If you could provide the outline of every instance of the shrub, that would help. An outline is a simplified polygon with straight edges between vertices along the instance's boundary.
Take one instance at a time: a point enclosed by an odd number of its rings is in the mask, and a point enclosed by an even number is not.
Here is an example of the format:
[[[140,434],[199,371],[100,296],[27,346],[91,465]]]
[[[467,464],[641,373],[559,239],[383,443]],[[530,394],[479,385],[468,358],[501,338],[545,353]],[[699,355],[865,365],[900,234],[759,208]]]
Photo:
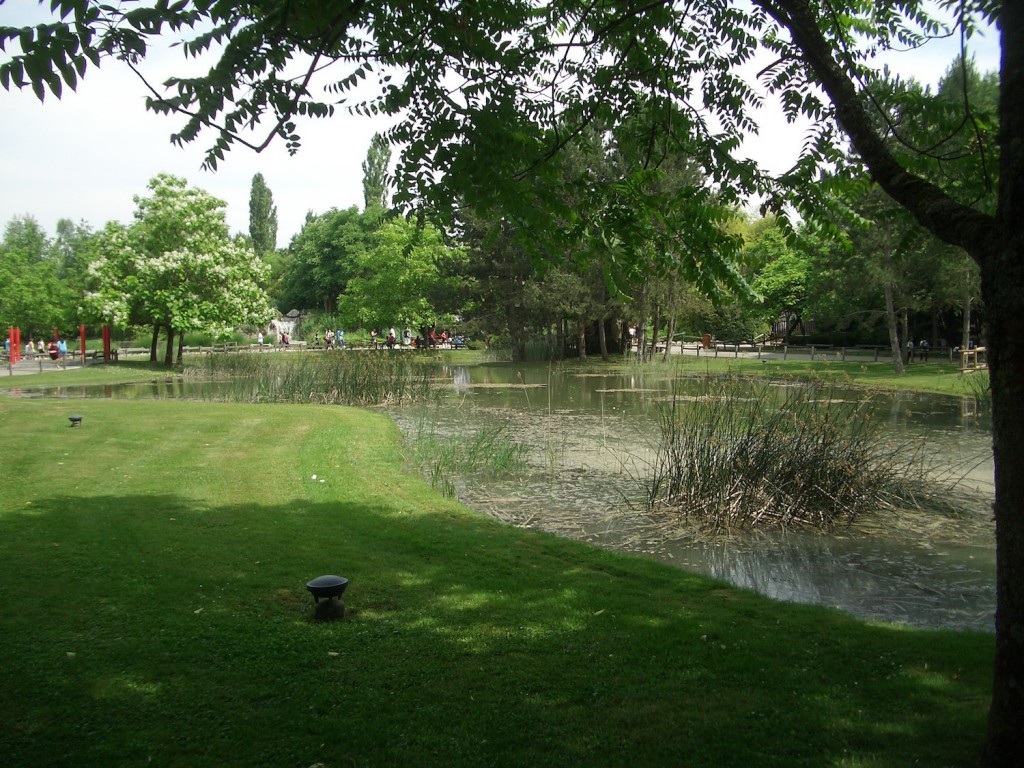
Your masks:
[[[879,441],[868,407],[870,400],[853,403],[834,400],[823,384],[778,389],[756,384],[748,395],[738,394],[736,389],[708,386],[702,395],[685,404],[675,395],[661,414],[661,444],[646,490],[649,508],[678,512],[716,530],[758,526],[803,527],[828,530],[841,523],[850,523],[861,515],[912,497],[911,489],[919,475],[916,451]]]

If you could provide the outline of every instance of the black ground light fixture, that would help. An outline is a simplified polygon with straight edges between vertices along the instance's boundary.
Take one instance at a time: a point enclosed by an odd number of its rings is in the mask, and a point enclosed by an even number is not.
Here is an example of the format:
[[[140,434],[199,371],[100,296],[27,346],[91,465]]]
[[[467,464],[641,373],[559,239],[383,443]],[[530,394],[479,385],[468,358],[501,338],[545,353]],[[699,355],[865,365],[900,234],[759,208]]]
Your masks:
[[[315,617],[320,620],[342,619],[345,615],[345,606],[342,600],[342,596],[348,584],[349,579],[334,575],[325,575],[309,581],[306,586],[314,599],[315,609]]]

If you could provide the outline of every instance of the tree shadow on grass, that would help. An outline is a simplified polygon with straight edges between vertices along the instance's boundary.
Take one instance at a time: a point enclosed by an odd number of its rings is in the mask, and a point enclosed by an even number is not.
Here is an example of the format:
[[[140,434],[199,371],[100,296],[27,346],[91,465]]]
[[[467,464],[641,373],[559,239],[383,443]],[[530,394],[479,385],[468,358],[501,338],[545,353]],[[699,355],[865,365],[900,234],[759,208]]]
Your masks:
[[[182,496],[42,498],[27,512],[0,517],[0,572],[6,606],[0,617],[0,657],[6,660],[0,692],[0,752],[6,765],[372,766],[763,765],[956,765],[973,761],[982,738],[992,644],[990,635],[921,632],[869,625],[823,608],[787,605],[660,565],[543,534],[512,529],[471,513],[399,514],[393,507],[287,501],[271,506],[231,505],[200,508]],[[305,581],[330,572],[350,578],[345,621],[316,622]]]

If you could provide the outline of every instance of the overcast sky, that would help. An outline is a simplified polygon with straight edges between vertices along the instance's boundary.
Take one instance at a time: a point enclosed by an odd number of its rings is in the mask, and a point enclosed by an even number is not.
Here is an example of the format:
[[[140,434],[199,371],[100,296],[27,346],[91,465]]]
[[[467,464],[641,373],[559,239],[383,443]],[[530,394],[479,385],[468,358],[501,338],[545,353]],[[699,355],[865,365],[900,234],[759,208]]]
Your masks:
[[[215,173],[201,170],[203,151],[209,142],[201,138],[183,149],[170,145],[169,136],[184,124],[180,117],[155,115],[144,110],[145,87],[128,69],[111,60],[100,69],[90,69],[75,93],[67,90],[60,101],[49,95],[41,104],[31,90],[0,91],[0,161],[4,182],[0,187],[0,227],[17,215],[32,215],[51,236],[60,218],[84,221],[96,230],[111,220],[130,222],[135,207],[132,196],[145,194],[147,181],[162,171],[173,174],[227,202],[227,219],[232,232],[248,232],[248,203],[253,174],[262,173],[273,194],[279,221],[278,246],[284,247],[301,228],[307,212],[321,213],[335,207],[363,206],[361,166],[373,134],[385,126],[344,114],[300,125],[303,146],[297,155],[289,156],[279,141],[260,154],[239,146],[231,151]],[[751,155],[779,171],[795,158],[803,133],[768,114],[762,120],[762,136],[746,148]],[[894,60],[900,72],[933,86],[957,52],[955,41]],[[36,0],[4,0],[0,7],[0,25],[32,25],[48,17]],[[174,50],[146,64],[148,76],[158,80],[168,73],[182,74],[181,53]],[[982,70],[998,68],[997,40],[994,35],[972,42],[972,50]]]

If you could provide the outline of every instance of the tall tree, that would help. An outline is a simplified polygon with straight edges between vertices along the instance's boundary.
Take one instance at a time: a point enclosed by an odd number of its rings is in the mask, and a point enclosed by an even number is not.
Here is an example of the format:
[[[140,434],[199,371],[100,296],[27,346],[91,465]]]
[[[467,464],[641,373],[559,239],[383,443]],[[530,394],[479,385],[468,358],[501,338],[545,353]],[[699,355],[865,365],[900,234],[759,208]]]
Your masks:
[[[256,173],[252,179],[249,207],[249,234],[252,247],[257,255],[263,257],[274,252],[277,247],[277,236],[278,226],[277,209],[273,201],[273,196],[261,173]]]
[[[165,365],[173,365],[174,336],[189,330],[211,328],[231,328],[247,323],[265,323],[273,314],[261,285],[265,280],[266,267],[254,253],[229,237],[223,202],[175,177],[161,173],[149,182],[149,196],[136,196],[135,222],[129,227],[108,226],[100,237],[98,257],[89,267],[95,283],[85,300],[95,314],[115,324],[134,318],[143,318],[155,328],[151,356],[155,360],[158,329],[166,330]]]
[[[979,266],[987,319],[994,436],[997,537],[997,629],[993,693],[982,760],[985,765],[1014,765],[1024,753],[1024,527],[1024,277],[1024,5],[1017,0],[951,4],[964,41],[983,23],[998,24],[1001,49],[997,154],[972,153],[963,159],[979,165],[997,192],[991,205],[980,205],[890,146],[890,122],[876,120],[871,89],[882,75],[872,67],[877,50],[917,49],[931,36],[949,34],[947,23],[929,16],[930,4],[917,0],[891,4],[782,0],[628,3],[595,3],[588,0],[494,3],[356,2],[327,15],[317,3],[266,2],[237,4],[184,1],[141,8],[85,0],[53,4],[62,20],[31,30],[0,27],[0,42],[22,50],[0,66],[0,83],[58,95],[107,55],[135,62],[147,53],[149,37],[169,29],[200,28],[183,49],[191,55],[213,52],[212,42],[231,38],[207,76],[171,78],[166,98],[156,88],[149,107],[188,115],[174,141],[192,141],[206,128],[215,134],[206,161],[214,167],[230,146],[247,140],[235,128],[271,117],[267,138],[247,142],[258,149],[280,136],[293,152],[300,144],[293,117],[331,115],[338,93],[348,94],[382,66],[381,92],[355,110],[401,116],[388,138],[405,149],[396,169],[397,200],[449,211],[455,200],[478,200],[507,209],[537,234],[538,245],[558,254],[561,228],[544,226],[570,213],[546,187],[545,161],[587,124],[615,125],[654,101],[684,105],[673,126],[715,185],[719,204],[741,204],[757,192],[776,213],[795,208],[815,216],[826,203],[823,170],[866,168],[876,183],[923,226],[945,242],[963,248]],[[746,78],[749,70],[792,119],[807,117],[814,123],[800,158],[790,170],[776,175],[761,169],[741,152],[742,140],[753,131],[764,92]],[[727,252],[659,254],[666,260],[681,259],[701,286],[734,255]],[[330,61],[348,69],[324,97],[309,85],[317,74],[336,72]],[[706,228],[709,210],[706,197],[687,199],[695,229]],[[959,102],[965,127],[979,126],[968,101]],[[298,81],[291,70],[299,54],[309,67]],[[767,66],[740,68],[767,53]],[[635,201],[661,202],[636,190]],[[615,235],[628,243],[626,228]]]
[[[773,227],[761,231],[758,238],[748,247],[748,253],[754,254],[763,264],[752,284],[763,300],[761,318],[767,327],[782,318],[784,322],[784,342],[789,343],[790,336],[802,323],[808,300],[808,286],[811,270],[811,261],[807,255],[795,250],[777,228]]]
[[[528,300],[529,287],[536,276],[535,266],[509,221],[488,218],[468,208],[460,211],[461,238],[466,247],[466,259],[451,266],[447,276],[461,284],[463,296],[462,313],[467,323],[467,330],[474,336],[506,339],[514,361],[525,360],[527,339],[534,319]]]
[[[59,273],[59,263],[53,254],[52,243],[38,222],[30,216],[13,217],[5,227],[3,239],[0,243],[0,325],[5,335],[7,327],[20,327],[26,340],[31,336],[49,336],[55,328],[60,329],[65,325],[74,302],[72,292]]]
[[[391,157],[391,149],[387,142],[381,134],[377,133],[372,137],[366,158],[362,164],[363,177],[364,211],[383,210],[388,207],[388,174]]]
[[[352,273],[338,302],[338,314],[347,325],[360,328],[408,327],[414,329],[433,324],[440,319],[429,299],[441,278],[437,265],[447,259],[447,247],[440,231],[431,226],[417,227],[416,223],[396,217],[382,224],[369,238],[369,246],[357,255],[352,264]]]
[[[326,312],[335,312],[340,294],[344,293],[349,280],[358,273],[358,264],[370,245],[370,237],[380,222],[378,214],[364,214],[354,206],[344,210],[332,209],[320,215],[309,215],[302,229],[294,238],[288,249],[290,257],[282,289],[283,308],[320,309]]]

